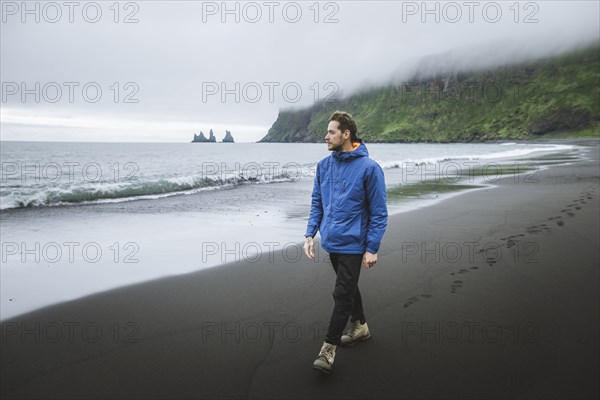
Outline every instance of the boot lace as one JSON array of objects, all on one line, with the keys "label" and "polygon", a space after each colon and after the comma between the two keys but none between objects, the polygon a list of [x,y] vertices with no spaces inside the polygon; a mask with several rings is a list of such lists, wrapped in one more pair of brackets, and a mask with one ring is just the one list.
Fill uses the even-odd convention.
[{"label": "boot lace", "polygon": [[353,337],[357,337],[358,336],[361,329],[361,326],[359,321],[355,321],[354,324],[349,336]]},{"label": "boot lace", "polygon": [[328,346],[322,349],[321,348],[320,356],[324,356],[328,361],[332,358],[333,358],[333,346]]}]

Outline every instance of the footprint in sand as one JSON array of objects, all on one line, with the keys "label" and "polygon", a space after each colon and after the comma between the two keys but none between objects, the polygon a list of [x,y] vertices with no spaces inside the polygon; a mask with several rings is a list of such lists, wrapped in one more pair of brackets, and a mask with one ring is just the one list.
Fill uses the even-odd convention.
[{"label": "footprint in sand", "polygon": [[580,210],[581,208],[582,207],[578,206],[574,208],[577,210]]},{"label": "footprint in sand", "polygon": [[516,235],[512,235],[505,238],[501,238],[501,240],[506,240],[507,242],[507,247],[510,248],[511,248],[517,244],[517,241],[513,239],[517,237]]},{"label": "footprint in sand", "polygon": [[[487,257],[486,256],[485,261],[489,266],[493,266],[497,261],[496,257]],[[510,240],[512,241],[507,242],[507,247],[509,248],[513,246],[517,242]],[[479,253],[483,253],[487,251],[485,249],[481,249],[480,248]],[[460,271],[464,271],[468,272],[469,271],[463,270]],[[509,245],[508,243],[510,242],[511,244]],[[522,235],[517,235],[520,236]]]},{"label": "footprint in sand", "polygon": [[557,220],[556,223],[557,225],[562,226],[564,225],[564,221],[562,220],[562,216],[556,216],[554,217],[548,218],[548,220]]},{"label": "footprint in sand", "polygon": [[408,301],[404,303],[404,307],[402,308],[406,308],[415,303],[419,301],[419,297],[422,298],[430,298],[433,296],[430,294],[422,294],[418,296],[414,296],[408,299]]},{"label": "footprint in sand", "polygon": [[569,212],[566,214],[570,217],[573,217],[575,214],[571,212]]},{"label": "footprint in sand", "polygon": [[[470,272],[466,269],[460,269],[456,274],[462,274]],[[451,272],[450,275],[455,275],[455,273],[456,272]]]},{"label": "footprint in sand", "polygon": [[475,266],[469,268],[472,270],[476,270],[480,268],[479,267]]},{"label": "footprint in sand", "polygon": [[462,285],[463,281],[459,280],[454,280],[451,286],[451,293],[456,293],[456,289],[460,288],[464,285]]},{"label": "footprint in sand", "polygon": [[406,308],[408,307],[419,300],[419,298],[415,296],[410,298],[409,298],[407,302],[404,304],[404,308]]},{"label": "footprint in sand", "polygon": [[536,234],[541,233],[545,231],[549,231],[551,229],[547,227],[546,224],[541,224],[539,225],[531,226],[526,228],[528,233],[532,234]]}]

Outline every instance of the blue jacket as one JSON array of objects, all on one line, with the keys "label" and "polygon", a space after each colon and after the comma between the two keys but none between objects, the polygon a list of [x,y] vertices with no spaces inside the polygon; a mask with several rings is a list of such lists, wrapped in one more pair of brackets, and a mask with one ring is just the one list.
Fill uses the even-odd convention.
[{"label": "blue jacket", "polygon": [[319,229],[321,237],[321,245],[328,253],[355,254],[362,254],[366,251],[377,253],[387,225],[386,189],[383,170],[376,162],[368,157],[368,151],[362,140],[358,139],[353,144],[354,150],[349,152],[333,151],[331,155],[321,160],[317,165],[312,196],[311,210],[305,236],[314,236]]}]

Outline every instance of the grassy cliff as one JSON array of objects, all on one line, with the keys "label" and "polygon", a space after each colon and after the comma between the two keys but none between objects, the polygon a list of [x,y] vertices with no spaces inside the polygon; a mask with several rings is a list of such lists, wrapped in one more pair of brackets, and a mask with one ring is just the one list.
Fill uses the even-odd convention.
[{"label": "grassy cliff", "polygon": [[368,90],[331,102],[322,102],[301,110],[282,110],[274,124],[261,142],[323,142],[330,113],[338,109],[348,111],[356,118],[359,128],[359,136],[369,142],[465,142],[489,140],[600,136],[600,48],[596,45],[554,57],[486,70],[458,71],[425,78],[421,77],[393,85]]}]

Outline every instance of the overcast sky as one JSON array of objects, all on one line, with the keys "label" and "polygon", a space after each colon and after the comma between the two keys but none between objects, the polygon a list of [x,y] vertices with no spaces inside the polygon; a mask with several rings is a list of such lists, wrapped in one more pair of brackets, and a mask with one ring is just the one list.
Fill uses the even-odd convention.
[{"label": "overcast sky", "polygon": [[598,1],[461,1],[453,2],[361,1],[270,1],[245,2],[157,1],[109,2],[41,2],[1,1],[1,75],[2,87],[1,140],[135,141],[186,142],[197,132],[213,129],[219,141],[229,129],[237,142],[255,142],[265,135],[282,108],[307,106],[334,93],[348,94],[366,85],[379,85],[392,79],[409,80],[422,57],[450,52],[444,63],[458,62],[462,65],[486,66],[557,53],[600,37]]}]

